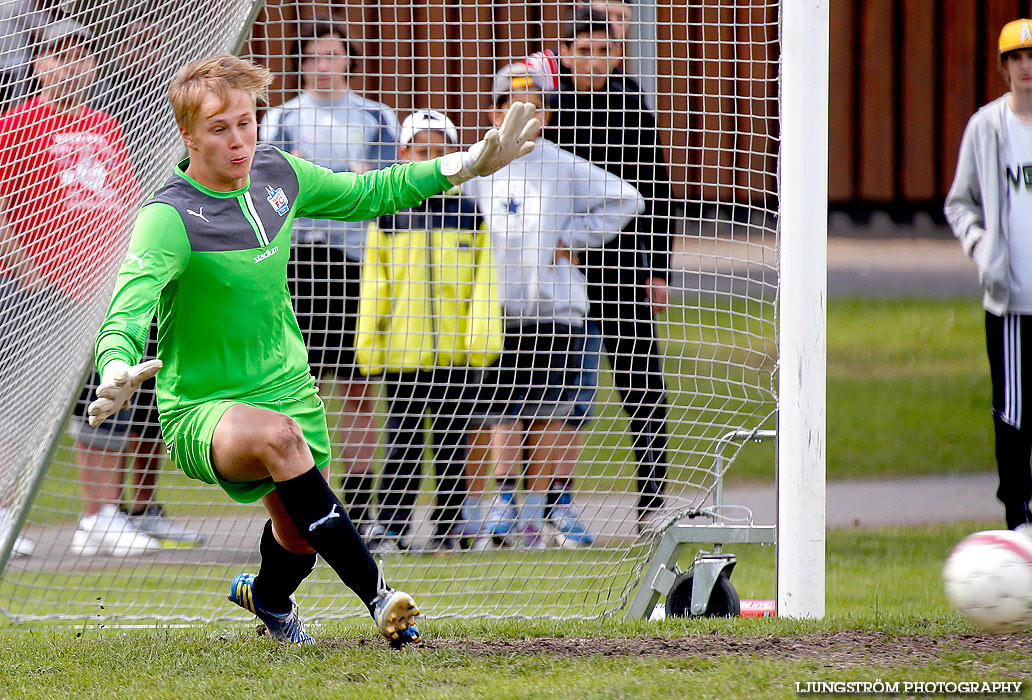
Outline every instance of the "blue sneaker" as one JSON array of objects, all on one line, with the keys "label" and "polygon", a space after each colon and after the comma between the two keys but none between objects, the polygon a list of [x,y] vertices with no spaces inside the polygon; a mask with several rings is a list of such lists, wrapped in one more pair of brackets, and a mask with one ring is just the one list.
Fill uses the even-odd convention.
[{"label": "blue sneaker", "polygon": [[484,523],[484,532],[493,538],[496,544],[501,545],[510,533],[514,532],[519,515],[514,498],[514,492],[509,490],[501,490],[493,499]]},{"label": "blue sneaker", "polygon": [[589,546],[593,544],[595,539],[581,520],[581,516],[569,493],[564,491],[560,495],[557,501],[552,507],[549,520],[556,531],[556,540],[561,546],[569,548]]},{"label": "blue sneaker", "polygon": [[460,509],[460,520],[451,528],[451,534],[458,538],[477,538],[483,534],[485,526],[481,499],[467,496]]},{"label": "blue sneaker", "polygon": [[231,591],[228,599],[256,616],[264,623],[265,629],[263,634],[268,634],[276,640],[305,645],[310,644],[315,644],[315,640],[307,632],[299,616],[298,608],[292,595],[291,599],[291,612],[279,614],[267,612],[257,604],[253,595],[253,583],[255,575],[243,573],[234,577],[231,584]]}]

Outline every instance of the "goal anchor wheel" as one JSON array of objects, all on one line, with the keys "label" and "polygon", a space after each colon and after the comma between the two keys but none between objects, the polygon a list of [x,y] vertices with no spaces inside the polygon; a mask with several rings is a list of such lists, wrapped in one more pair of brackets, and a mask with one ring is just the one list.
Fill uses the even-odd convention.
[{"label": "goal anchor wheel", "polygon": [[703,617],[739,617],[741,610],[740,597],[730,580],[730,576],[736,562],[732,555],[702,555],[694,562],[691,570],[681,574],[675,579],[667,595],[665,607],[667,616],[672,617],[698,616]]}]

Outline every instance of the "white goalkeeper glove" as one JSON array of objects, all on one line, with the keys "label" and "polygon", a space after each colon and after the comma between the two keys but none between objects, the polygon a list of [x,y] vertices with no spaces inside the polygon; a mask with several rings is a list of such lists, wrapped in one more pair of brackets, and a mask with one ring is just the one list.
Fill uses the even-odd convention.
[{"label": "white goalkeeper glove", "polygon": [[164,366],[161,360],[154,359],[132,366],[122,361],[114,360],[107,365],[96,391],[98,398],[88,406],[88,421],[91,426],[96,427],[109,417],[128,405],[132,395],[143,382],[153,377]]},{"label": "white goalkeeper glove", "polygon": [[467,151],[461,151],[442,156],[440,165],[442,174],[455,186],[475,177],[490,175],[516,159],[530,153],[534,147],[534,140],[541,130],[541,123],[534,115],[536,108],[533,104],[525,102],[516,102],[511,104],[500,127],[489,130],[483,139],[475,144]]}]

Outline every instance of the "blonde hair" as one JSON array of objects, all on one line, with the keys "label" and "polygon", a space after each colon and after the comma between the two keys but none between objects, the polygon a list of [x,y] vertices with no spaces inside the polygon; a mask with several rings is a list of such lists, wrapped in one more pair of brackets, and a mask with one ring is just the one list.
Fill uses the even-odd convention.
[{"label": "blonde hair", "polygon": [[219,112],[229,103],[231,90],[243,90],[250,93],[253,105],[265,98],[267,86],[272,82],[272,75],[267,69],[250,61],[231,55],[224,54],[189,62],[181,68],[168,89],[168,96],[178,125],[185,130],[190,130],[204,100],[208,94],[213,94],[219,99]]}]

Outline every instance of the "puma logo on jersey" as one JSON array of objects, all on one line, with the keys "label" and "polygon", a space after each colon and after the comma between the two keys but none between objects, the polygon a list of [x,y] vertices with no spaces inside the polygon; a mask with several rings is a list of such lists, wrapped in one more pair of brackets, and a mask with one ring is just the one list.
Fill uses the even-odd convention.
[{"label": "puma logo on jersey", "polygon": [[131,253],[127,253],[127,257],[132,259],[136,261],[138,265],[141,270],[143,269],[143,259],[146,258],[149,253],[149,251],[139,256]]},{"label": "puma logo on jersey", "polygon": [[187,209],[187,213],[191,215],[195,216],[203,220],[209,224],[210,222],[203,214],[203,207],[200,207],[198,211],[196,212],[190,209]]},{"label": "puma logo on jersey", "polygon": [[329,514],[317,520],[309,525],[308,532],[313,532],[316,528],[334,518],[339,518],[341,514],[337,512],[337,504],[334,504]]},{"label": "puma logo on jersey", "polygon": [[279,246],[273,246],[273,247],[257,255],[254,259],[254,263],[256,264],[270,257],[279,252]]}]

